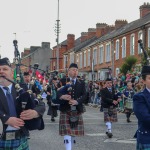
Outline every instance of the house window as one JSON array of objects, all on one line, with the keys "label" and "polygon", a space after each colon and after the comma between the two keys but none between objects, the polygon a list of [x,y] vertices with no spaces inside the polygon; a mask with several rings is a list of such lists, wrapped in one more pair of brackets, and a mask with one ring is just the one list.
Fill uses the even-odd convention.
[{"label": "house window", "polygon": [[79,65],[79,55],[77,53],[76,58],[76,64]]},{"label": "house window", "polygon": [[80,57],[79,61],[80,65],[80,68],[82,68],[82,53],[80,53]]},{"label": "house window", "polygon": [[104,47],[102,46],[100,46],[99,53],[99,63],[102,64],[104,60],[103,61],[104,53]]},{"label": "house window", "polygon": [[90,66],[90,59],[91,61],[90,56],[90,50],[88,50],[88,61],[87,59],[88,63],[88,66]]},{"label": "house window", "polygon": [[[141,40],[139,39],[143,40],[143,34],[141,30],[138,34],[138,40]],[[138,44],[138,54],[141,54],[142,52],[142,50],[139,43]]]},{"label": "house window", "polygon": [[70,53],[70,63],[74,63],[74,53]]},{"label": "house window", "polygon": [[133,33],[130,37],[130,55],[134,55],[135,49],[135,35]]},{"label": "house window", "polygon": [[126,56],[126,40],[125,36],[122,40],[122,58],[125,58]]},{"label": "house window", "polygon": [[117,61],[119,58],[119,40],[117,40],[116,43],[116,52],[115,55],[116,53],[115,58]]},{"label": "house window", "polygon": [[150,49],[150,27],[148,30],[148,46]]},{"label": "house window", "polygon": [[86,50],[84,53],[84,67],[86,67]]},{"label": "house window", "polygon": [[94,65],[98,64],[97,63],[97,49],[94,49],[93,54]]},{"label": "house window", "polygon": [[110,62],[111,60],[111,44],[109,43],[107,44],[106,45],[106,62]]},{"label": "house window", "polygon": [[116,75],[117,77],[120,72],[120,68],[116,68]]}]

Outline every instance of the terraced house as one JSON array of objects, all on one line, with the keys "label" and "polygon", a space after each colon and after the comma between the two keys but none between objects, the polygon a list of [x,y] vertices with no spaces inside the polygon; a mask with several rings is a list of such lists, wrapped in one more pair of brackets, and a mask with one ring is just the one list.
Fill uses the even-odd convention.
[{"label": "terraced house", "polygon": [[[139,19],[129,23],[125,20],[116,20],[114,26],[110,26],[105,23],[97,23],[95,28],[89,28],[87,32],[82,32],[80,37],[76,39],[73,34],[68,34],[67,39],[60,44],[59,52],[60,51],[59,67],[61,72],[64,73],[67,71],[68,65],[72,62],[77,63],[79,68],[79,74],[85,77],[90,80],[102,80],[109,76],[110,72],[112,73],[113,77],[117,76],[120,71],[120,67],[124,62],[125,58],[132,55],[138,58],[138,64],[140,64],[142,50],[139,45],[138,40],[141,39],[145,48],[150,48],[150,3],[145,3],[139,8],[140,12],[140,16]],[[53,59],[52,64],[52,70],[56,67],[56,61],[57,60]],[[55,59],[56,51],[56,46],[53,49],[53,56]]]}]

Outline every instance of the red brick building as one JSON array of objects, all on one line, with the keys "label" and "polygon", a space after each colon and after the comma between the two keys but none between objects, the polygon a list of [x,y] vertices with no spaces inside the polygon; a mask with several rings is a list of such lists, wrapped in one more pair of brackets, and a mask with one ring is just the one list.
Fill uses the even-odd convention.
[{"label": "red brick building", "polygon": [[[77,63],[79,68],[79,72],[81,76],[86,76],[89,80],[94,79],[94,80],[106,78],[109,74],[110,68],[111,68],[113,76],[117,76],[120,71],[120,67],[124,62],[125,58],[132,55],[138,58],[138,64],[140,64],[141,55],[142,51],[137,40],[142,39],[144,47],[146,48],[150,47],[150,3],[144,3],[140,8],[140,14],[139,19],[129,23],[125,20],[116,20],[113,26],[108,25],[105,23],[97,23],[95,28],[89,28],[87,32],[82,32],[80,37],[75,40],[74,36],[69,34],[67,37],[67,40],[61,43],[59,49],[59,65],[60,71],[65,71],[69,63],[73,62]],[[53,70],[56,69],[56,46],[53,49],[53,57],[52,62]],[[70,47],[69,45],[70,42]]]}]

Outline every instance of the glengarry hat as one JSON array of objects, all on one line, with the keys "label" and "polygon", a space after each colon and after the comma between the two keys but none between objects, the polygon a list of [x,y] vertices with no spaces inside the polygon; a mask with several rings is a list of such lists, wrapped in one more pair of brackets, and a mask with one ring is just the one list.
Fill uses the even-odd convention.
[{"label": "glengarry hat", "polygon": [[10,68],[11,66],[11,64],[8,58],[6,57],[1,59],[0,60],[0,66],[5,65],[9,66]]},{"label": "glengarry hat", "polygon": [[141,75],[150,75],[150,66],[143,66],[142,68]]},{"label": "glengarry hat", "polygon": [[24,72],[24,76],[28,76],[29,74],[29,72]]},{"label": "glengarry hat", "polygon": [[77,68],[78,70],[78,68],[77,64],[73,63],[71,63],[69,67],[70,68]]},{"label": "glengarry hat", "polygon": [[112,81],[112,79],[110,78],[106,78],[105,82],[106,81]]}]

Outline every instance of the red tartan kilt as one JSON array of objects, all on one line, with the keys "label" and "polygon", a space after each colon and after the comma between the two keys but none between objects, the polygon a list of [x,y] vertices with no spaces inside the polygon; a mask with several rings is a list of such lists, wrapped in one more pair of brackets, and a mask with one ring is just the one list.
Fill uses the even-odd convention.
[{"label": "red tartan kilt", "polygon": [[[117,116],[117,112],[116,108],[103,108],[104,116],[104,122],[117,122],[118,120]],[[110,116],[110,114],[111,114],[111,115]]]},{"label": "red tartan kilt", "polygon": [[84,128],[82,114],[78,114],[79,116],[79,120],[78,125],[77,127],[72,129],[70,126],[69,122],[69,118],[71,114],[71,112],[69,113],[60,112],[59,128],[59,134],[62,136],[66,135],[75,136],[83,136],[84,134]]}]

